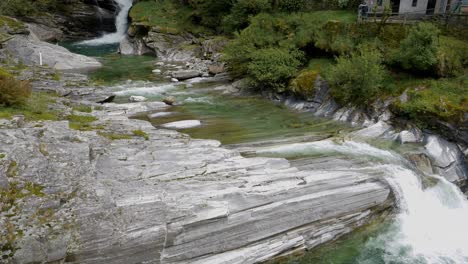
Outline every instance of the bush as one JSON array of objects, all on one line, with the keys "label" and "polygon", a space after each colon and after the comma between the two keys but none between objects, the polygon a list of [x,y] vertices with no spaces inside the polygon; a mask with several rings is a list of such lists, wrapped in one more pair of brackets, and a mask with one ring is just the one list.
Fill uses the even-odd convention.
[{"label": "bush", "polygon": [[409,31],[408,36],[402,41],[399,49],[395,57],[396,62],[400,64],[403,69],[418,71],[431,71],[438,61],[437,56],[437,49],[438,47],[437,42],[438,36],[440,32],[437,27],[429,23],[419,23]]},{"label": "bush", "polygon": [[452,123],[457,123],[462,122],[464,114],[468,111],[468,87],[467,83],[468,79],[466,76],[454,79],[447,79],[431,80],[421,83],[415,88],[408,90],[408,100],[403,103],[397,103],[396,107],[397,113],[410,119],[417,121],[421,126],[426,127],[434,123],[438,120],[441,120]]},{"label": "bush", "polygon": [[449,77],[458,76],[464,74],[465,67],[468,63],[468,44],[463,41],[448,37],[440,37],[440,45],[437,54],[438,61],[437,66],[437,72],[438,76],[445,77]]},{"label": "bush", "polygon": [[7,107],[14,106],[19,106],[24,105],[31,94],[31,86],[29,82],[23,81],[19,81],[13,78],[8,76],[0,75],[0,105],[7,106]]},{"label": "bush", "polygon": [[288,88],[290,91],[299,96],[306,98],[312,97],[314,94],[314,85],[316,80],[318,76],[318,72],[314,70],[305,70],[298,74],[299,75],[293,79],[292,79]]},{"label": "bush", "polygon": [[275,1],[277,5],[277,9],[287,12],[294,12],[299,11],[305,8],[305,0],[278,0],[276,1]]},{"label": "bush", "polygon": [[377,97],[383,93],[383,84],[386,74],[382,61],[381,55],[377,50],[366,48],[360,51],[354,52],[349,56],[342,56],[337,59],[337,64],[333,66],[326,72],[325,77],[328,81],[330,85],[332,94],[340,103],[344,104],[367,105],[374,101]]},{"label": "bush", "polygon": [[230,14],[224,17],[223,22],[224,31],[230,33],[228,32],[233,32],[243,28],[247,27],[249,22],[249,18],[262,12],[267,12],[271,10],[272,6],[269,0],[239,0],[234,2]]},{"label": "bush", "polygon": [[65,9],[69,4],[64,0],[10,0],[8,1],[0,1],[0,13],[3,14],[13,16],[26,16],[35,15],[39,14],[43,12],[52,12]]},{"label": "bush", "polygon": [[290,78],[294,76],[300,64],[300,60],[303,54],[297,50],[291,51],[285,49],[273,48],[267,48],[255,51],[252,55],[251,60],[248,64],[248,74],[251,80],[251,84],[255,87],[263,89],[272,89],[277,92],[283,92]]}]

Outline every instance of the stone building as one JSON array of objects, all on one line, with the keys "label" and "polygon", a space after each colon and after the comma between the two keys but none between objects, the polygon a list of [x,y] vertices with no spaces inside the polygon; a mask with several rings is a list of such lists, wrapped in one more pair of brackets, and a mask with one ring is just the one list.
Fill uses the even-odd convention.
[{"label": "stone building", "polygon": [[385,6],[391,7],[393,13],[403,14],[408,15],[443,14],[451,12],[463,13],[467,13],[468,4],[468,0],[367,0],[367,4],[369,5],[371,11],[375,10],[379,13],[383,12]]}]

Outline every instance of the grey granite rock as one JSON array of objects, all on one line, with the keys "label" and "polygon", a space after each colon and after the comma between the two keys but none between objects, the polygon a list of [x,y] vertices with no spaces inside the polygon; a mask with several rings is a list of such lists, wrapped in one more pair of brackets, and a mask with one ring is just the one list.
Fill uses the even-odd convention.
[{"label": "grey granite rock", "polygon": [[[16,236],[10,244],[14,246],[12,263],[28,263],[52,261],[74,263],[255,263],[299,249],[309,249],[347,233],[364,224],[373,216],[390,205],[390,188],[379,180],[378,174],[357,170],[331,170],[322,168],[311,171],[292,167],[286,159],[256,157],[244,159],[238,151],[221,148],[217,140],[195,140],[175,131],[154,129],[148,122],[126,118],[125,114],[162,108],[161,104],[137,103],[124,105],[104,104],[105,110],[92,112],[100,119],[92,124],[104,128],[99,131],[82,132],[69,129],[68,122],[44,122],[39,126],[27,123],[25,128],[8,128],[0,130],[0,153],[7,154],[0,161],[0,183],[11,188],[29,185],[27,195],[14,199],[12,204],[20,218],[2,210],[0,220],[0,235],[4,236],[21,229],[23,236]],[[120,140],[110,140],[102,135],[108,132],[130,136]],[[143,130],[148,136],[148,140],[132,134],[136,130]]]},{"label": "grey granite rock", "polygon": [[23,35],[18,35],[4,44],[4,50],[7,52],[17,60],[27,65],[40,65],[40,57],[42,56],[43,65],[46,65],[58,70],[82,69],[86,69],[100,67],[102,64],[95,59],[82,55],[72,53],[65,48],[60,46],[48,43]]}]

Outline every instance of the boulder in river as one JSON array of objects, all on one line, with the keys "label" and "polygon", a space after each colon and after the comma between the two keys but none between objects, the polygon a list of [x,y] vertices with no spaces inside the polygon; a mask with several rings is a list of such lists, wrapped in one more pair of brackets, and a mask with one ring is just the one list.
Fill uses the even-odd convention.
[{"label": "boulder in river", "polygon": [[168,105],[173,105],[176,101],[175,97],[171,96],[165,98],[164,97],[163,102]]},{"label": "boulder in river", "polygon": [[198,120],[185,120],[181,121],[177,121],[168,123],[161,125],[161,127],[172,129],[183,129],[192,128],[196,127],[201,126],[201,122]]},{"label": "boulder in river", "polygon": [[171,73],[171,76],[179,80],[184,80],[202,76],[202,73],[196,70],[179,70]]},{"label": "boulder in river", "polygon": [[143,96],[130,96],[129,99],[130,102],[142,102],[147,101],[147,98]]}]

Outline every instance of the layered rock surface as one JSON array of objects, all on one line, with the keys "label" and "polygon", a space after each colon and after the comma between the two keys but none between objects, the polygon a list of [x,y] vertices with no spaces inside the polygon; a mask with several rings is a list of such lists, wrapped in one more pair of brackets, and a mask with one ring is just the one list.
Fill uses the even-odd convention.
[{"label": "layered rock surface", "polygon": [[[3,251],[2,255],[12,254],[11,262],[24,263],[62,261],[73,263],[256,263],[284,253],[312,247],[334,239],[367,222],[376,212],[389,206],[390,188],[379,179],[379,175],[352,169],[329,169],[301,170],[291,166],[287,160],[272,158],[243,158],[237,151],[221,148],[219,142],[210,140],[195,140],[175,131],[155,129],[148,122],[128,119],[124,114],[167,108],[164,104],[137,103],[123,105],[109,104],[104,111],[93,111],[99,120],[91,125],[102,128],[98,131],[81,132],[69,129],[67,121],[30,124],[18,129],[13,123],[0,130],[0,154],[0,183],[5,190],[15,190],[24,186],[29,186],[23,195],[12,194],[15,198],[8,201],[11,206],[2,208],[0,224],[3,236],[10,238],[11,251]],[[128,139],[108,140],[106,133],[129,135]],[[133,134],[134,130],[142,130],[148,135],[149,141]],[[17,232],[8,237],[10,231]]]}]

